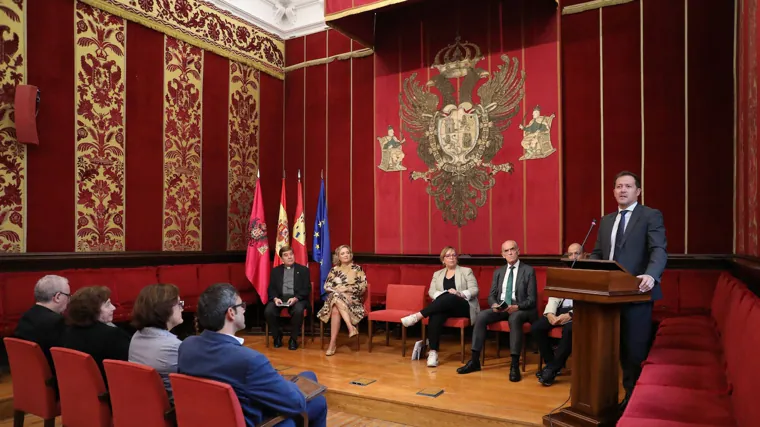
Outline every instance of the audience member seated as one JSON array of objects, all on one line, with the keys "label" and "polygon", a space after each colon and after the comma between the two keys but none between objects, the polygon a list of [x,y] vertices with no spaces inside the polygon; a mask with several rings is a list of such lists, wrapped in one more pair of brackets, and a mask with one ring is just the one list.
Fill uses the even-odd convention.
[{"label": "audience member seated", "polygon": [[324,291],[329,294],[322,308],[317,316],[324,324],[331,320],[331,334],[330,341],[326,355],[331,356],[335,353],[337,346],[337,338],[340,328],[340,319],[344,320],[349,330],[349,338],[359,334],[356,325],[365,317],[365,312],[362,297],[367,287],[367,280],[364,272],[360,266],[353,263],[353,254],[349,245],[341,245],[335,251],[333,258],[333,267],[325,280]]},{"label": "audience member seated", "polygon": [[402,324],[407,327],[414,325],[423,318],[429,317],[429,352],[427,362],[428,367],[438,367],[438,354],[440,339],[445,321],[451,317],[468,317],[473,325],[480,310],[478,302],[478,287],[476,279],[470,268],[459,266],[456,250],[450,246],[445,246],[440,255],[440,259],[445,267],[433,274],[428,293],[433,302],[419,312],[405,317],[401,319]]},{"label": "audience member seated", "polygon": [[91,355],[97,364],[103,376],[104,381],[107,382],[102,363],[104,359],[109,359],[127,361],[131,336],[123,330],[113,325],[112,321],[115,308],[110,299],[111,290],[104,286],[93,286],[79,289],[71,297],[68,312],[68,319],[69,325],[63,337],[63,347],[83,352]]},{"label": "audience member seated", "polygon": [[524,334],[522,327],[525,322],[533,322],[536,318],[537,286],[535,273],[532,267],[519,261],[519,248],[516,242],[511,239],[503,243],[501,247],[503,256],[508,264],[495,271],[488,299],[491,309],[482,311],[478,315],[473,329],[472,348],[472,359],[456,371],[460,374],[465,374],[481,370],[480,353],[483,348],[488,325],[500,321],[508,321],[509,325],[511,364],[509,378],[513,383],[521,380],[519,365],[519,359],[523,344]]},{"label": "audience member seated", "polygon": [[37,282],[34,289],[34,293],[36,304],[22,315],[14,333],[14,337],[25,340],[34,342],[39,345],[50,365],[54,377],[56,375],[49,348],[61,346],[65,328],[65,322],[62,314],[66,309],[71,297],[69,284],[66,278],[55,275],[46,275]]},{"label": "audience member seated", "polygon": [[[572,299],[549,297],[543,316],[539,320],[532,324],[531,333],[538,345],[541,356],[546,363],[545,369],[536,372],[539,382],[545,386],[551,386],[572,352],[572,327],[573,303]],[[583,247],[577,243],[573,243],[568,248],[567,258],[573,260],[583,259]],[[562,333],[556,353],[552,350],[549,334],[552,328],[562,327]]]},{"label": "audience member seated", "polygon": [[296,350],[298,346],[297,338],[304,319],[304,310],[309,309],[311,286],[309,270],[306,266],[295,263],[294,253],[291,247],[286,245],[280,248],[279,255],[284,263],[272,269],[268,291],[269,301],[265,307],[264,314],[270,330],[274,337],[274,348],[282,347],[282,334],[279,323],[279,316],[283,306],[287,306],[291,319],[290,323],[291,329],[291,334],[288,346],[289,350]]},{"label": "audience member seated", "polygon": [[[233,285],[220,283],[211,286],[203,292],[198,303],[198,321],[204,329],[201,335],[188,337],[179,348],[179,373],[227,383],[233,388],[237,395],[248,427],[252,427],[269,417],[284,414],[289,420],[277,426],[296,426],[294,418],[307,411],[310,426],[321,427],[326,426],[327,404],[323,395],[307,403],[303,394],[295,383],[288,381],[278,374],[264,355],[243,345],[243,339],[235,336],[236,332],[245,328],[245,305]],[[316,381],[316,376],[312,371],[299,374]]]},{"label": "audience member seated", "polygon": [[137,331],[132,337],[129,347],[128,361],[153,367],[161,377],[168,394],[170,401],[173,401],[169,374],[177,372],[178,349],[181,343],[177,336],[170,332],[173,328],[183,322],[182,315],[184,304],[179,298],[179,288],[172,284],[154,284],[145,287],[141,290],[135,302],[133,310],[133,324]]}]

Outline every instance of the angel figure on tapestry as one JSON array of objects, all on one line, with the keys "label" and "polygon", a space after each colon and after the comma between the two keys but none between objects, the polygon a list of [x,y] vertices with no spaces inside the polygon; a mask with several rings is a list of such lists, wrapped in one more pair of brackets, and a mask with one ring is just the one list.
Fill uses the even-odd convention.
[{"label": "angel figure on tapestry", "polygon": [[403,145],[406,141],[405,138],[399,139],[395,137],[395,132],[392,126],[388,125],[387,135],[382,137],[377,137],[382,153],[381,163],[378,167],[385,172],[402,171],[408,169],[401,164],[405,156],[403,149]]},{"label": "angel figure on tapestry", "polygon": [[524,149],[524,154],[519,160],[539,159],[548,157],[557,150],[552,146],[550,135],[551,127],[555,114],[548,116],[542,116],[540,106],[537,105],[532,112],[532,118],[530,122],[524,126],[520,123],[519,127],[523,132],[523,138],[521,144]]}]

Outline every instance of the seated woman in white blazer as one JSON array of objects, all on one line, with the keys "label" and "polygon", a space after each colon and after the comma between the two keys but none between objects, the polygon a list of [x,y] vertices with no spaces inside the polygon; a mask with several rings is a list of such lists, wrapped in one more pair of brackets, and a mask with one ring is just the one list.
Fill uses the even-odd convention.
[{"label": "seated woman in white blazer", "polygon": [[427,361],[427,367],[436,367],[438,363],[438,354],[440,337],[445,321],[451,317],[469,317],[473,324],[479,311],[477,281],[471,269],[466,267],[458,266],[458,259],[456,251],[453,247],[447,246],[441,251],[440,258],[445,268],[435,272],[433,275],[429,290],[429,295],[433,301],[420,312],[407,316],[401,319],[402,324],[407,327],[412,326],[423,318],[429,317],[428,337],[430,350]]}]

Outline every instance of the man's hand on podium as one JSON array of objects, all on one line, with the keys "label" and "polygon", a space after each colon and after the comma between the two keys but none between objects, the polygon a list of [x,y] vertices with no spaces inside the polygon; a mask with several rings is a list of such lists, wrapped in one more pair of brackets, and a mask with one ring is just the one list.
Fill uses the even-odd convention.
[{"label": "man's hand on podium", "polygon": [[642,280],[639,286],[640,292],[646,292],[652,289],[654,285],[654,279],[652,276],[644,274],[645,275],[640,275],[636,277]]}]

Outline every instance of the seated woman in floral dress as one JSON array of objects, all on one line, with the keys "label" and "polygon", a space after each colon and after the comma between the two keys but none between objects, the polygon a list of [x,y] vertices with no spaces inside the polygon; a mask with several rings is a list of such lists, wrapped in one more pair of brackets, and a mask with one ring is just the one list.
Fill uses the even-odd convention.
[{"label": "seated woman in floral dress", "polygon": [[353,263],[353,254],[349,245],[341,245],[335,251],[333,258],[333,267],[327,277],[324,286],[324,291],[329,294],[324,305],[316,316],[324,323],[331,322],[331,332],[330,341],[326,355],[331,356],[335,353],[337,345],[337,338],[340,328],[340,319],[344,320],[349,330],[349,338],[358,334],[357,324],[365,317],[365,312],[362,297],[366,290],[367,284],[365,273],[359,265]]}]

